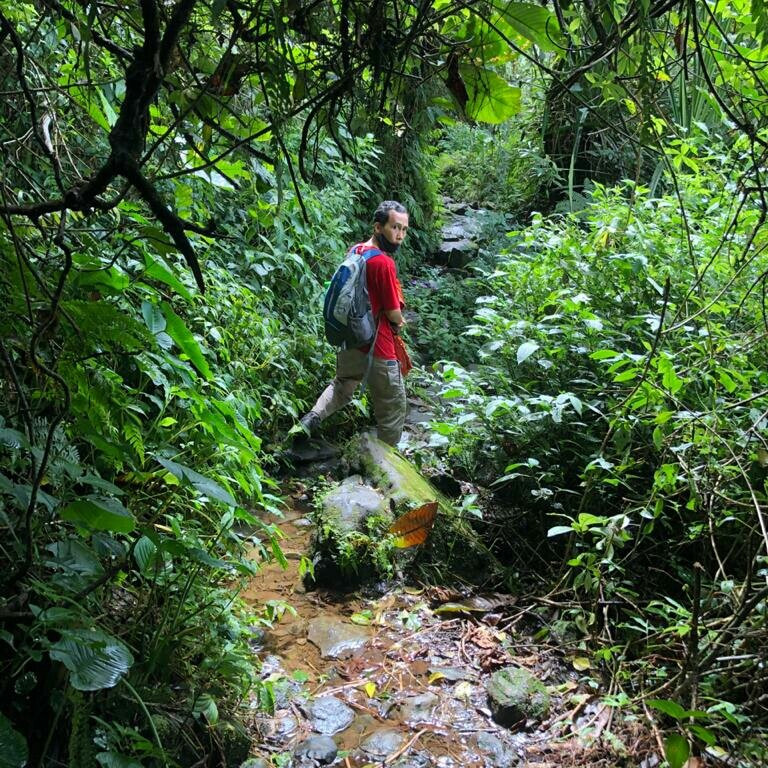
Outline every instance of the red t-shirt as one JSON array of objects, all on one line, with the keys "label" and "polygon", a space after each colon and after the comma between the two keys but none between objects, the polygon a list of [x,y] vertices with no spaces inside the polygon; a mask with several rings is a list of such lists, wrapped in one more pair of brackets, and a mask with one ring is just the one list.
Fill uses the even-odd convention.
[{"label": "red t-shirt", "polygon": [[[384,313],[388,310],[402,309],[403,305],[401,300],[402,294],[397,277],[397,270],[394,260],[382,250],[378,255],[373,256],[366,262],[366,279],[370,302],[374,318],[378,318],[379,326],[374,349],[374,357],[392,360],[396,359],[394,340],[391,326]],[[359,253],[366,248],[362,243],[356,246]],[[363,352],[368,352],[369,346],[361,347]]]}]

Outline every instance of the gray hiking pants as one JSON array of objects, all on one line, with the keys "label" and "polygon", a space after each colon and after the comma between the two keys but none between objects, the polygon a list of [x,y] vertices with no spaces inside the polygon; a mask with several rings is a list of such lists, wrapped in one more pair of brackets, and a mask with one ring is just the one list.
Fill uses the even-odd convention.
[{"label": "gray hiking pants", "polygon": [[[406,406],[405,388],[398,361],[373,357],[371,369],[367,385],[377,425],[378,438],[391,445],[396,445],[400,438],[405,420]],[[356,389],[363,380],[368,362],[368,356],[357,349],[339,351],[337,357],[336,376],[320,396],[311,410],[323,420],[350,402]]]}]

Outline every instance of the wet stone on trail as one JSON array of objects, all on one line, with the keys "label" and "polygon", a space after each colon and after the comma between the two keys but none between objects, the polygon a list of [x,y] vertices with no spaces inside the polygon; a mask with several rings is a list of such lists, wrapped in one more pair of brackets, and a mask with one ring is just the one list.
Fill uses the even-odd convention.
[{"label": "wet stone on trail", "polygon": [[405,743],[405,735],[396,729],[382,729],[372,734],[363,741],[360,746],[363,751],[370,756],[376,758],[382,758],[395,753]]},{"label": "wet stone on trail", "polygon": [[338,748],[334,740],[329,736],[324,735],[309,738],[298,745],[293,755],[302,766],[316,764],[322,765],[331,763],[336,757],[338,752]]},{"label": "wet stone on trail", "polygon": [[342,731],[350,725],[354,719],[355,715],[354,711],[341,700],[331,696],[325,696],[313,700],[307,708],[307,715],[314,731],[322,734],[329,735]]},{"label": "wet stone on trail", "polygon": [[451,682],[466,681],[473,681],[477,679],[477,675],[473,670],[463,667],[445,667],[435,666],[428,669],[430,675],[438,675],[439,679],[443,679]]},{"label": "wet stone on trail", "polygon": [[271,768],[271,763],[263,758],[250,758],[244,762],[240,764],[239,768]]},{"label": "wet stone on trail", "polygon": [[303,443],[298,442],[290,449],[289,454],[291,460],[303,463],[307,463],[326,460],[337,457],[339,451],[337,447],[327,442],[318,439],[314,439]]},{"label": "wet stone on trail", "polygon": [[267,718],[257,721],[256,730],[260,739],[274,743],[280,743],[288,739],[296,733],[298,729],[298,722],[292,715],[288,714],[289,710],[283,709],[275,711],[275,718]]},{"label": "wet stone on trail", "polygon": [[479,732],[475,739],[478,750],[487,754],[491,765],[500,768],[506,768],[517,765],[521,758],[510,748],[505,745],[497,736],[487,732]]},{"label": "wet stone on trail", "polygon": [[528,720],[541,721],[548,715],[550,704],[550,697],[545,685],[524,668],[506,667],[493,674],[486,684],[487,693],[494,720],[503,726],[512,726]]},{"label": "wet stone on trail", "polygon": [[282,658],[271,653],[263,659],[261,664],[260,673],[261,679],[265,680],[271,676],[280,678],[273,684],[274,704],[276,709],[282,709],[287,708],[291,701],[301,693],[302,689],[301,683],[288,677],[283,666]]},{"label": "wet stone on trail", "polygon": [[333,617],[320,615],[309,623],[308,639],[320,649],[322,657],[326,659],[339,659],[348,657],[365,644],[370,639],[370,632],[364,627],[353,625]]},{"label": "wet stone on trail", "polygon": [[440,700],[438,696],[432,693],[426,693],[420,695],[408,697],[398,706],[399,715],[402,720],[407,723],[420,723],[432,721],[434,709],[438,706]]},{"label": "wet stone on trail", "polygon": [[426,768],[433,765],[433,763],[429,755],[421,752],[416,753],[412,753],[406,756],[400,758],[391,764],[391,768]]}]

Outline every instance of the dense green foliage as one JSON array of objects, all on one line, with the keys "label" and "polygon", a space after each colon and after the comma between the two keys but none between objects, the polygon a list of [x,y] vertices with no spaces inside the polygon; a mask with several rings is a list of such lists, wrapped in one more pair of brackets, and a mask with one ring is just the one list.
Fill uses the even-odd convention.
[{"label": "dense green foliage", "polygon": [[275,617],[280,606],[245,611],[236,592],[266,558],[284,559],[272,515],[279,514],[276,443],[317,392],[332,351],[318,342],[321,289],[349,241],[367,235],[370,210],[380,197],[400,197],[409,207],[415,235],[402,263],[415,272],[435,242],[440,192],[497,209],[497,222],[519,220],[505,248],[488,238],[471,280],[426,269],[412,286],[420,356],[436,364],[444,407],[423,460],[490,487],[499,516],[488,539],[508,570],[503,581],[559,587],[558,637],[590,649],[612,686],[612,705],[637,713],[652,693],[648,717],[676,734],[669,744],[725,747],[758,765],[765,757],[766,463],[765,175],[768,11],[763,0],[689,3],[672,0],[533,4],[513,2],[364,2],[360,0],[252,4],[215,0],[119,3],[39,0],[0,3],[0,573],[0,762],[9,766],[145,766],[237,763],[248,751],[237,708],[249,698],[273,705],[270,683],[258,681],[248,643],[254,627]]},{"label": "dense green foliage", "polygon": [[[747,159],[735,146],[731,157],[699,149],[696,172],[677,176],[679,195],[655,199],[635,184],[593,189],[588,206],[577,214],[536,218],[512,249],[499,257],[494,271],[480,278],[488,293],[477,300],[475,320],[466,333],[479,344],[473,370],[442,362],[444,416],[432,426],[449,459],[466,478],[488,482],[517,509],[495,543],[518,575],[539,568],[538,559],[563,562],[574,599],[563,627],[596,640],[596,654],[610,666],[627,694],[632,695],[641,676],[650,689],[691,699],[692,708],[709,711],[699,722],[752,745],[754,760],[764,759],[759,735],[745,736],[754,717],[762,719],[761,695],[765,681],[757,671],[764,639],[766,451],[762,435],[768,403],[761,282],[767,267],[760,242],[761,207],[747,202],[734,225],[736,183],[720,169],[737,167]],[[648,661],[660,649],[680,660],[678,674]],[[539,543],[550,537],[549,547],[536,544],[537,562],[517,546],[520,538]]]}]

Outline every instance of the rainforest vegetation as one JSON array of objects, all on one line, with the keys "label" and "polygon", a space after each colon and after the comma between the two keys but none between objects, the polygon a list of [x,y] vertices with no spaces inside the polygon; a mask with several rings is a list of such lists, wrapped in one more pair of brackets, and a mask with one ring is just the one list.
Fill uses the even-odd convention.
[{"label": "rainforest vegetation", "polygon": [[[552,618],[539,638],[578,648],[614,717],[615,742],[621,741],[621,722],[640,720],[674,768],[693,755],[721,765],[764,765],[768,757],[768,227],[768,6],[761,0],[129,0],[0,0],[0,766],[140,767],[237,765],[227,747],[243,735],[242,708],[274,706],[272,683],[259,677],[249,639],[286,607],[243,605],[238,590],[271,558],[288,565],[279,543],[285,437],[325,383],[334,357],[322,334],[322,289],[350,243],[368,236],[372,210],[380,199],[399,199],[410,209],[411,234],[398,263],[414,320],[407,340],[418,365],[408,384],[434,410],[427,437],[402,449],[423,469],[475,490],[460,498],[465,533],[493,553],[483,586],[538,599]],[[446,196],[486,211],[479,255],[462,271],[435,264]],[[367,418],[364,398],[336,420],[340,438],[364,426]],[[448,583],[456,576],[438,559],[420,558],[417,578]],[[616,744],[616,764],[638,765],[640,760]]]}]

